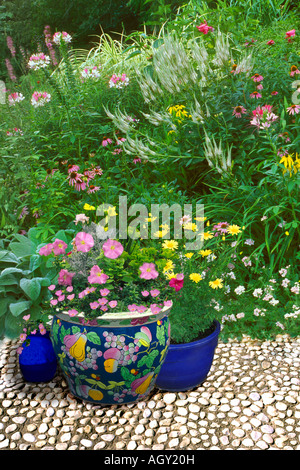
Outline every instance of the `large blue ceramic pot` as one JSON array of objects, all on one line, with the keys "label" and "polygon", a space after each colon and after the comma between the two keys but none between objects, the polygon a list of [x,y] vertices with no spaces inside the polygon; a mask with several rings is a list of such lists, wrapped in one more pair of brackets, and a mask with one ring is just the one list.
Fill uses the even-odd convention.
[{"label": "large blue ceramic pot", "polygon": [[145,398],[154,387],[157,376],[165,359],[170,341],[170,329],[168,315],[170,307],[156,315],[143,317],[126,312],[125,314],[111,314],[100,317],[92,322],[70,318],[67,314],[60,313],[54,316],[52,324],[51,335],[54,349],[59,361],[60,367],[68,383],[69,388],[72,394],[80,399],[102,405],[109,405],[123,403],[131,403]]},{"label": "large blue ceramic pot", "polygon": [[188,343],[174,345],[170,344],[166,359],[161,369],[156,381],[156,386],[162,390],[178,392],[192,389],[202,384],[207,377],[212,365],[215,350],[218,343],[218,338],[220,331],[220,323],[214,320],[215,330],[210,335],[202,339]]},{"label": "large blue ceramic pot", "polygon": [[27,336],[27,340],[22,345],[22,351],[19,356],[19,364],[22,375],[27,382],[31,382],[38,383],[51,381],[55,375],[57,368],[57,360],[48,331],[44,336],[37,332],[35,335],[31,334]]}]

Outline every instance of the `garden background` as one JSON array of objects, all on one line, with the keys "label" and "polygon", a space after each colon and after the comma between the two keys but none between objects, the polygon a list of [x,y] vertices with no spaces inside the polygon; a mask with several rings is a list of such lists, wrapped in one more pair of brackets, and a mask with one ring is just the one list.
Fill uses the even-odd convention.
[{"label": "garden background", "polygon": [[[38,312],[44,301],[43,273],[35,251],[37,244],[49,242],[64,230],[77,228],[76,215],[82,214],[97,222],[95,207],[105,202],[117,207],[119,195],[128,197],[128,205],[139,202],[149,206],[154,203],[204,204],[208,237],[218,235],[227,244],[243,243],[224,273],[215,306],[215,314],[222,322],[222,339],[247,335],[257,338],[271,338],[278,334],[299,335],[300,317],[299,239],[300,125],[300,13],[297,1],[246,0],[192,1],[188,2],[138,1],[22,1],[3,1],[0,7],[1,52],[0,79],[5,82],[5,98],[1,105],[0,144],[0,244],[0,335],[11,336],[20,317],[26,313],[26,304],[17,310],[9,309],[10,298],[23,299],[24,289],[20,288],[20,277],[38,280],[39,293],[30,309]],[[72,42],[54,44],[53,33],[66,30]],[[227,231],[228,225],[237,227],[235,234]],[[49,63],[37,61],[43,56],[49,57]],[[212,255],[208,245],[205,257]]]}]

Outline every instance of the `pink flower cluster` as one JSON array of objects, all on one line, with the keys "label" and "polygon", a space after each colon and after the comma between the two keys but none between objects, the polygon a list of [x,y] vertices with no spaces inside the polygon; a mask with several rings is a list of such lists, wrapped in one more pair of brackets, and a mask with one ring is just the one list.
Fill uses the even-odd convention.
[{"label": "pink flower cluster", "polygon": [[113,74],[109,81],[109,86],[110,88],[113,87],[121,89],[129,84],[129,79],[124,72],[121,76],[117,76],[116,74]]},{"label": "pink flower cluster", "polygon": [[23,132],[19,129],[15,127],[14,129],[6,131],[6,135],[8,136],[12,136],[23,135]]},{"label": "pink flower cluster", "polygon": [[36,108],[39,107],[43,106],[51,100],[51,96],[49,93],[45,92],[39,92],[35,91],[32,95],[31,102],[32,106]]},{"label": "pink flower cluster", "polygon": [[68,169],[68,175],[67,179],[69,180],[69,185],[72,185],[78,191],[87,189],[87,193],[90,194],[96,192],[101,188],[99,186],[89,185],[89,182],[94,179],[97,175],[100,176],[103,172],[100,167],[96,167],[92,164],[91,168],[87,169],[82,173],[80,173],[80,167],[77,165],[70,165]]},{"label": "pink flower cluster", "polygon": [[264,129],[270,127],[272,122],[276,121],[279,117],[273,113],[272,110],[273,105],[265,105],[261,107],[259,106],[254,110],[252,111],[253,117],[251,121],[250,120],[250,124],[255,126],[260,129]]},{"label": "pink flower cluster", "polygon": [[38,69],[47,67],[50,63],[50,57],[46,55],[43,53],[38,53],[31,56],[28,63],[28,67],[33,70],[38,70]]},{"label": "pink flower cluster", "polygon": [[8,96],[8,101],[10,106],[15,106],[15,104],[20,102],[24,100],[26,98],[21,94],[23,93],[14,92]]},{"label": "pink flower cluster", "polygon": [[100,78],[101,77],[100,70],[100,66],[88,66],[90,67],[85,67],[81,72],[81,77],[84,79],[92,79],[96,80]]},{"label": "pink flower cluster", "polygon": [[64,32],[56,32],[53,36],[52,40],[54,44],[59,45],[63,43],[69,43],[72,41],[72,37],[67,32],[63,31]]},{"label": "pink flower cluster", "polygon": [[66,249],[67,245],[64,241],[59,239],[55,239],[54,243],[49,243],[45,245],[39,250],[39,254],[43,256],[47,256],[53,253],[56,257],[57,256],[61,254],[65,254]]},{"label": "pink flower cluster", "polygon": [[201,32],[206,35],[210,31],[214,31],[214,28],[210,26],[208,26],[206,21],[203,23],[202,23],[198,26],[195,27]]}]

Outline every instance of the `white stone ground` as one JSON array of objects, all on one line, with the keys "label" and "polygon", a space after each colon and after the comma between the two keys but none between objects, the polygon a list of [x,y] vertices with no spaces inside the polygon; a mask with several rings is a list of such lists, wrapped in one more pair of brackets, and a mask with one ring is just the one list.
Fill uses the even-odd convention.
[{"label": "white stone ground", "polygon": [[291,338],[287,336],[278,336],[275,341],[256,341],[245,337],[242,342],[232,341],[225,343],[220,342],[216,351],[212,368],[206,381],[198,388],[182,393],[162,392],[156,388],[147,400],[132,405],[118,405],[102,407],[79,401],[70,395],[66,384],[59,372],[51,382],[42,384],[27,384],[19,371],[16,342],[6,340],[0,344],[0,450],[132,450],[222,450],[226,449],[267,450],[300,450],[300,338]]}]

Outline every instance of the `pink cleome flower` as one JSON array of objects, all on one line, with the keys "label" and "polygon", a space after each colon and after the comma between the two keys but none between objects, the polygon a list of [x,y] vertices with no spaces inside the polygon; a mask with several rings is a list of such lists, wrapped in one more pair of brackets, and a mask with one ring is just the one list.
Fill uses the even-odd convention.
[{"label": "pink cleome flower", "polygon": [[269,40],[267,43],[267,45],[274,45],[275,43],[275,41],[273,40]]},{"label": "pink cleome flower", "polygon": [[21,94],[23,93],[14,92],[8,96],[8,101],[10,106],[14,106],[15,104],[20,102],[26,98]]}]

